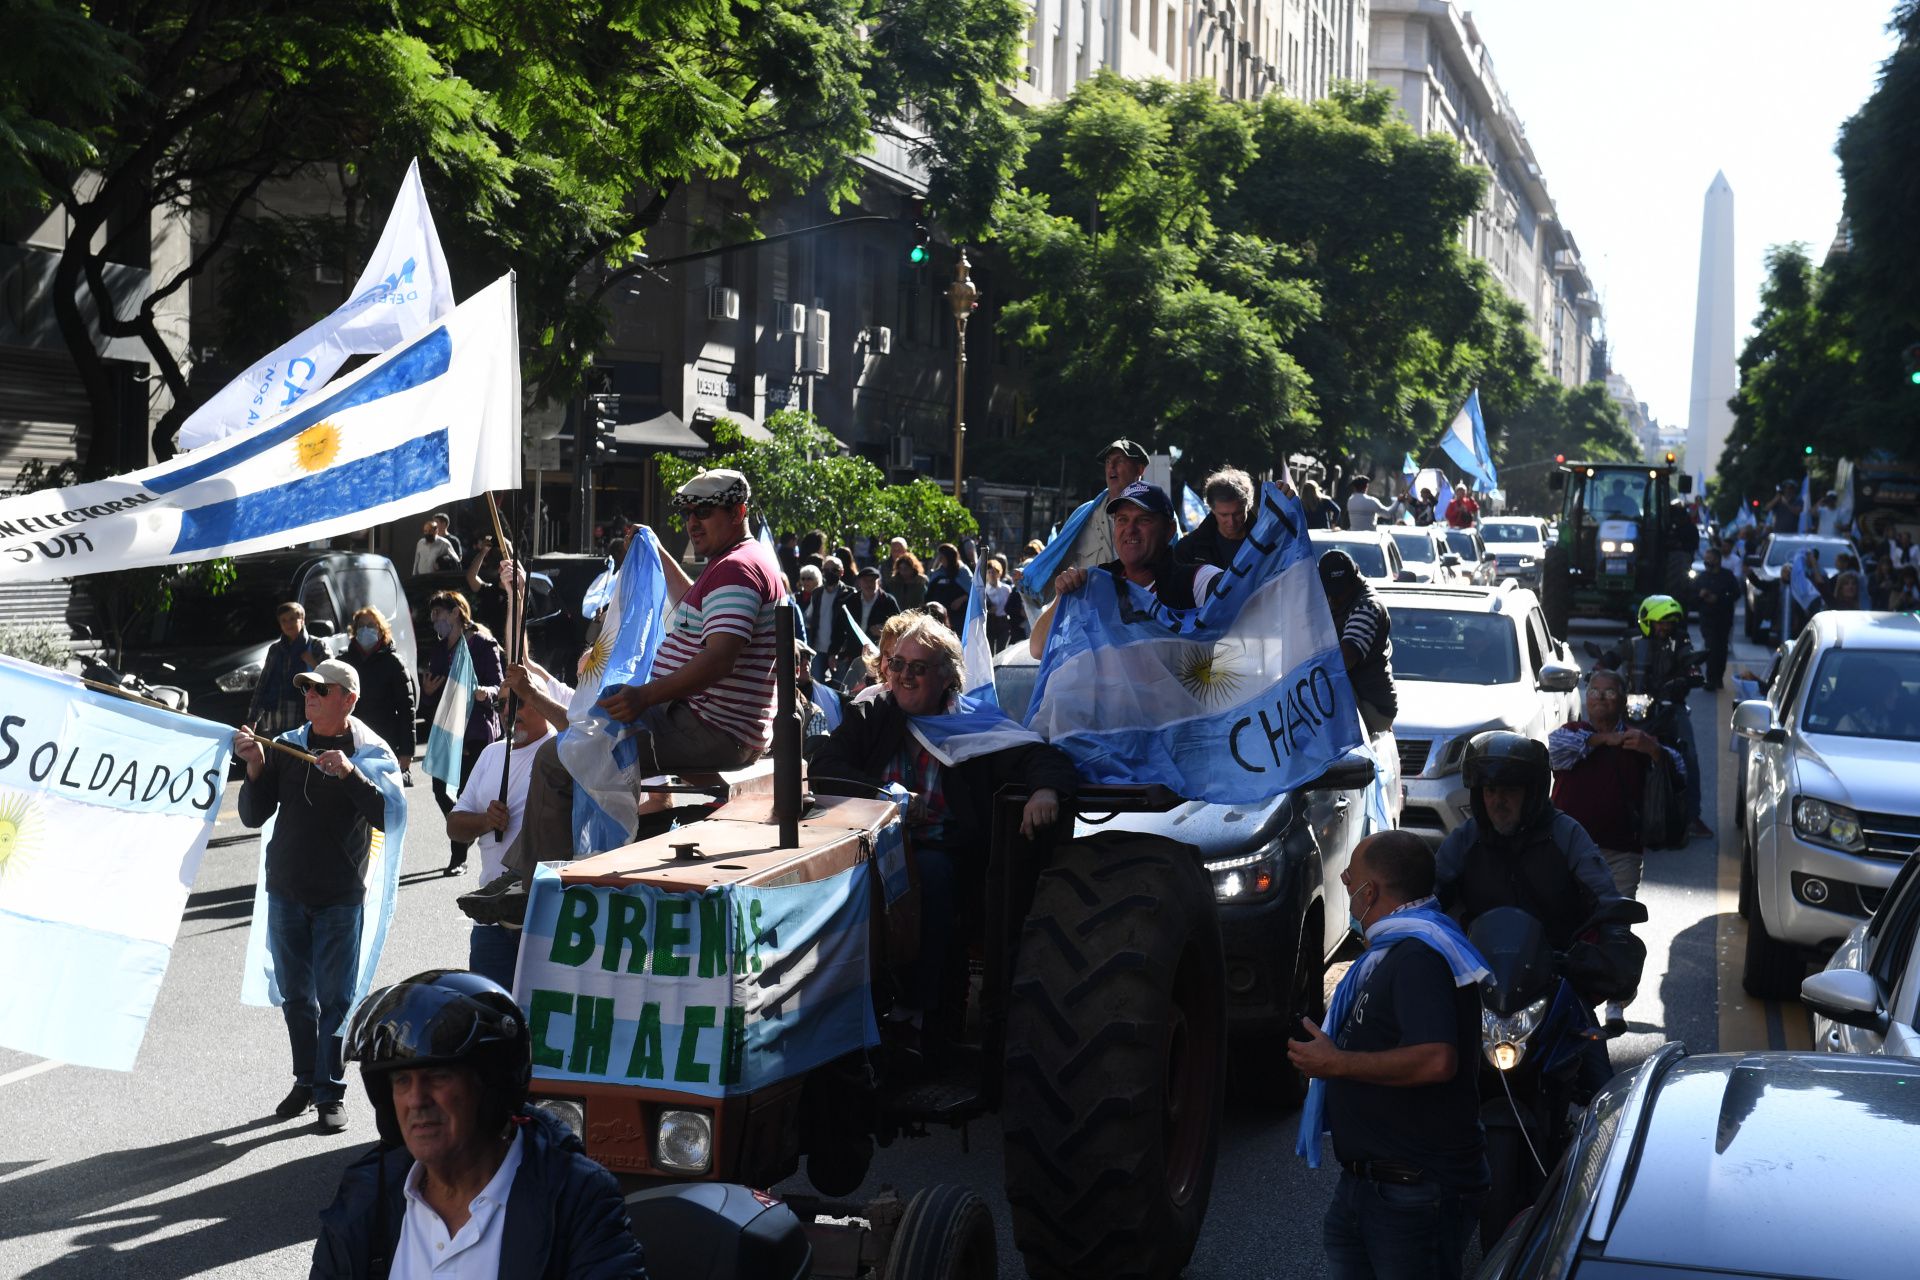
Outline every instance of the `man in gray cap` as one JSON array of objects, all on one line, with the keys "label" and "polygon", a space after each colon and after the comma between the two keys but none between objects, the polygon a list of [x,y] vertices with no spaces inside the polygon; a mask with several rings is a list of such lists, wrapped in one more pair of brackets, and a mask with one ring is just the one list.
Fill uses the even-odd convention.
[{"label": "man in gray cap", "polygon": [[269,950],[290,1040],[294,1085],[275,1113],[287,1120],[316,1105],[322,1129],[336,1132],[347,1126],[340,1033],[356,987],[371,831],[385,828],[385,798],[352,757],[371,748],[387,751],[381,740],[351,715],[359,696],[359,674],[347,663],[330,657],[292,678],[303,694],[306,725],[282,736],[316,757],[310,764],[284,752],[266,750],[247,725],[235,735],[234,751],[247,768],[237,807],[243,825],[257,829],[278,813],[265,858]]},{"label": "man in gray cap", "polygon": [[1148,456],[1142,445],[1122,437],[1110,443],[1096,456],[1102,467],[1106,490],[1101,506],[1086,523],[1067,561],[1068,565],[1084,569],[1112,561],[1116,554],[1112,521],[1100,513],[1132,485],[1141,480],[1148,467]]},{"label": "man in gray cap", "polygon": [[[659,555],[672,611],[648,681],[608,691],[597,704],[616,720],[639,727],[632,739],[640,750],[635,777],[741,768],[757,759],[770,747],[775,698],[775,606],[785,592],[780,566],[748,530],[749,481],[739,470],[724,469],[702,472],[677,490],[673,504],[684,520],[693,550],[707,562],[698,579],[689,579],[678,560],[662,549]],[[556,739],[542,746],[536,757],[521,833],[503,859],[507,870],[527,878],[537,862],[572,858],[572,780],[559,758]],[[583,684],[596,682],[591,667],[580,675]]]}]

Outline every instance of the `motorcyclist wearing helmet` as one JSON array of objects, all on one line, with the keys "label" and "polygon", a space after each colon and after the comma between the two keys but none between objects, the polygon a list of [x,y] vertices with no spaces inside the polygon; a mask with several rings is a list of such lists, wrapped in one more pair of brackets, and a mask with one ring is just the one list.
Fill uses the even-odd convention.
[{"label": "motorcyclist wearing helmet", "polygon": [[459,1275],[644,1280],[646,1267],[614,1176],[587,1157],[579,1139],[560,1120],[524,1106],[531,1074],[531,1039],[523,1013],[506,990],[476,973],[434,969],[371,994],[351,1019],[344,1056],[361,1064],[362,1080],[376,1115],[381,1142],[347,1170],[334,1203],[324,1212],[311,1275],[372,1280],[425,1278],[460,1254],[469,1254]]},{"label": "motorcyclist wearing helmet", "polygon": [[1698,758],[1691,722],[1685,705],[1688,691],[1705,683],[1700,670],[1704,657],[1689,644],[1684,607],[1672,596],[1655,594],[1644,599],[1637,613],[1638,636],[1633,637],[1627,648],[1626,676],[1629,693],[1651,696],[1673,702],[1670,745],[1680,752],[1686,770],[1684,793],[1692,836],[1709,838],[1714,834],[1702,821]]},{"label": "motorcyclist wearing helmet", "polygon": [[1631,952],[1637,947],[1625,923],[1594,924],[1624,902],[1599,848],[1580,824],[1551,805],[1552,777],[1547,746],[1515,732],[1493,731],[1477,734],[1467,746],[1462,778],[1470,789],[1473,816],[1450,834],[1436,853],[1437,892],[1442,906],[1468,927],[1485,911],[1504,906],[1521,908],[1541,922],[1551,948],[1566,955],[1568,976],[1582,996],[1594,1004],[1632,991],[1641,974]]}]

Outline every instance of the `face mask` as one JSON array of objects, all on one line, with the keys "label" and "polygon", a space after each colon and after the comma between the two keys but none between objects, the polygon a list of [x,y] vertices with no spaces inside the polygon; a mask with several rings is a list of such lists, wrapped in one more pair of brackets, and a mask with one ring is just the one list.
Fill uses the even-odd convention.
[{"label": "face mask", "polygon": [[1359,918],[1350,913],[1348,923],[1349,931],[1364,943],[1365,939],[1365,927]]},{"label": "face mask", "polygon": [[376,627],[364,626],[356,629],[356,638],[362,648],[371,651],[378,645],[380,634]]},{"label": "face mask", "polygon": [[444,617],[433,621],[434,629],[437,635],[443,640],[450,636],[453,628],[452,619]]}]

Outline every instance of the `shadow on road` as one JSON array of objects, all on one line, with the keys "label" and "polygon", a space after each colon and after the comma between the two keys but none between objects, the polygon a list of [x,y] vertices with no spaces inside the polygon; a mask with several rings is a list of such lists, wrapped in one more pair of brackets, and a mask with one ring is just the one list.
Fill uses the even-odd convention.
[{"label": "shadow on road", "polygon": [[182,921],[191,922],[250,917],[256,889],[250,884],[192,894],[187,901]]},{"label": "shadow on road", "polygon": [[1715,1005],[1718,983],[1717,933],[1720,917],[1711,915],[1701,918],[1673,936],[1660,986],[1661,1003],[1666,1012],[1666,1038],[1684,1042],[1691,1053],[1715,1052],[1718,1048],[1718,1027]]},{"label": "shadow on road", "polygon": [[[133,1276],[163,1280],[188,1277],[315,1239],[318,1212],[331,1199],[343,1169],[363,1149],[361,1145],[341,1146],[317,1137],[310,1126],[265,1119],[161,1145],[102,1154],[7,1182],[9,1236],[59,1233],[67,1237],[67,1253],[24,1275],[43,1278]],[[304,1139],[315,1144],[315,1153],[240,1178],[225,1180],[155,1203],[133,1203],[207,1177],[258,1148],[283,1141]]]}]

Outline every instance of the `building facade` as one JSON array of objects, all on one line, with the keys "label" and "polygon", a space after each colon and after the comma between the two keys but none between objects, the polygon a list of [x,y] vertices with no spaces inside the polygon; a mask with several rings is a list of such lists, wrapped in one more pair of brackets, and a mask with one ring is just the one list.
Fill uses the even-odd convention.
[{"label": "building facade", "polygon": [[1372,0],[1369,27],[1369,77],[1393,92],[1408,123],[1423,136],[1442,134],[1456,139],[1467,162],[1485,168],[1491,176],[1483,202],[1463,228],[1463,243],[1528,311],[1549,374],[1570,388],[1600,376],[1593,359],[1601,307],[1574,237],[1561,222],[1520,119],[1498,83],[1491,56],[1472,19],[1451,0]]}]

